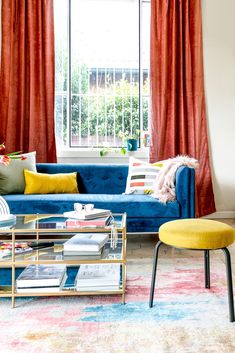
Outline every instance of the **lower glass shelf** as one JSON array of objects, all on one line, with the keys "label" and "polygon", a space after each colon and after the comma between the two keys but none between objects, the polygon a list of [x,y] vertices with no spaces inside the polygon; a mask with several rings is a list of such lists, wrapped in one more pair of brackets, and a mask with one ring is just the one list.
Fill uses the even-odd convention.
[{"label": "lower glass shelf", "polygon": [[[123,264],[117,264],[111,264],[111,266],[119,265],[118,274],[115,268],[116,276],[116,284],[112,283],[111,285],[106,279],[105,283],[99,282],[99,278],[95,285],[88,278],[88,284],[83,282],[79,282],[79,288],[77,287],[78,279],[78,273],[81,265],[74,266],[70,266],[66,267],[66,271],[59,287],[47,286],[48,285],[42,286],[34,287],[35,282],[30,288],[28,286],[17,288],[17,282],[15,282],[15,291],[12,295],[12,267],[4,268],[0,268],[0,297],[13,297],[54,296],[83,295],[122,294],[123,292],[123,288],[122,284],[124,280],[123,275]],[[24,271],[25,267],[16,267],[15,270],[15,279],[17,279],[23,271]],[[106,272],[106,267],[109,264],[103,264],[105,270]],[[99,264],[95,264],[96,268],[100,265]],[[90,269],[89,263],[88,268],[88,273]],[[82,277],[82,281],[84,280]]]}]

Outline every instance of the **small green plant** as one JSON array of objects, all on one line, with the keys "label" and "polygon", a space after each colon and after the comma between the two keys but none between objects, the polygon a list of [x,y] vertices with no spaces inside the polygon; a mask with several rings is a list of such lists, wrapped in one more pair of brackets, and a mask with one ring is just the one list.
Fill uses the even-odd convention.
[{"label": "small green plant", "polygon": [[105,147],[101,149],[100,149],[99,153],[101,157],[103,157],[107,155],[109,154],[107,153],[114,151],[112,152],[119,153],[119,152],[123,155],[127,154],[126,153],[126,148],[124,147],[117,148],[109,147]]},{"label": "small green plant", "polygon": [[138,140],[140,134],[140,130],[136,129],[134,135],[132,132],[132,134],[128,131],[127,130],[123,132],[124,131],[119,131],[118,136],[119,137],[123,140],[122,141],[123,146],[119,147],[103,147],[99,152],[101,157],[107,156],[109,152],[122,153],[120,154],[125,155],[127,151],[128,147],[127,144],[127,140],[130,139]]}]

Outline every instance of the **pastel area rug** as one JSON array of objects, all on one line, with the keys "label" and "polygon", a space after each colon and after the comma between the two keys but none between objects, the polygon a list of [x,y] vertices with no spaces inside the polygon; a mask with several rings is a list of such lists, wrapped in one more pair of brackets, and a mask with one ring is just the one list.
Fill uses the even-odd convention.
[{"label": "pastel area rug", "polygon": [[170,260],[162,259],[159,264],[158,281],[154,307],[150,310],[148,305],[151,271],[149,266],[139,263],[136,274],[130,269],[128,276],[128,287],[125,306],[120,303],[120,296],[106,296],[17,299],[17,308],[11,310],[11,302],[7,299],[0,299],[0,352],[13,353],[37,353],[121,353],[125,352],[142,353],[192,353],[196,352],[215,353],[235,353],[235,324],[228,321],[227,291],[224,264],[218,259],[211,264],[211,279],[212,285],[210,291],[204,288],[203,260],[201,258]]}]

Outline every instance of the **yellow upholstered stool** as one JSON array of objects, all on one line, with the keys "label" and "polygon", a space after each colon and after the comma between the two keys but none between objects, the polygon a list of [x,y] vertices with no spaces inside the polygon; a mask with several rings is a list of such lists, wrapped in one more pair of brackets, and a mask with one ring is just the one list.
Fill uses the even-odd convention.
[{"label": "yellow upholstered stool", "polygon": [[229,309],[230,322],[235,321],[234,310],[233,288],[232,279],[231,260],[229,250],[226,248],[233,243],[235,239],[235,233],[234,229],[226,224],[216,221],[204,219],[183,219],[164,223],[159,229],[159,241],[155,247],[153,268],[149,307],[153,307],[153,302],[155,283],[157,266],[158,254],[160,246],[164,243],[174,247],[195,250],[204,250],[205,278],[205,287],[210,289],[210,266],[209,251],[212,250],[222,249],[224,251],[226,262]]}]

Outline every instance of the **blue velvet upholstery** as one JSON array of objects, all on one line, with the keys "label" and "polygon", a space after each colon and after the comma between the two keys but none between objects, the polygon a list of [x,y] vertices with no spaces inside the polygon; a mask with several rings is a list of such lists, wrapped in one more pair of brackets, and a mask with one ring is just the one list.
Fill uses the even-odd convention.
[{"label": "blue velvet upholstery", "polygon": [[126,182],[127,177],[128,173],[128,165],[118,165],[98,164],[94,165],[90,164],[37,164],[37,171],[43,173],[63,173],[78,172],[78,186],[79,192],[83,193],[92,194],[120,194],[125,192]]},{"label": "blue velvet upholstery", "polygon": [[181,218],[194,218],[195,216],[195,170],[192,168],[185,167],[181,167],[177,170],[175,183],[176,185],[176,198],[179,203],[180,203],[182,212],[181,213]]},{"label": "blue velvet upholstery", "polygon": [[174,219],[194,217],[194,170],[187,167],[183,167],[179,168],[176,174],[176,194],[177,200],[173,202],[169,202],[165,205],[148,195],[122,195],[125,190],[128,169],[128,165],[118,165],[98,164],[94,165],[84,164],[37,164],[37,171],[44,173],[59,173],[78,172],[78,184],[79,194],[60,194],[38,195],[27,195],[17,194],[4,196],[10,207],[11,213],[18,214],[46,213],[59,214],[72,209],[75,202],[88,203],[94,203],[95,207],[109,209],[114,213],[118,213],[127,212],[127,232],[156,232],[161,224]]}]

